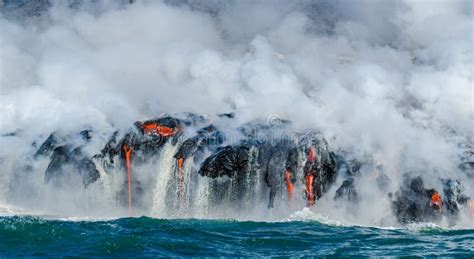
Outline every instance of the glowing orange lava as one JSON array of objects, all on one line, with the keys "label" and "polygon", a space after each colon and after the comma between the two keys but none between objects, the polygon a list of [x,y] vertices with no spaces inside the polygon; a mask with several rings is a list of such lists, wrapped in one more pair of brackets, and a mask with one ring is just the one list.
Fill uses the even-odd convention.
[{"label": "glowing orange lava", "polygon": [[182,171],[183,166],[184,158],[180,158],[177,160],[178,174],[178,196],[181,203],[182,195],[183,183],[184,177]]},{"label": "glowing orange lava", "polygon": [[314,177],[312,174],[308,174],[305,178],[306,184],[306,195],[308,200],[309,206],[313,206],[315,202],[315,199],[313,191],[313,185]]},{"label": "glowing orange lava", "polygon": [[311,147],[308,155],[307,161],[312,162],[316,160],[316,155],[315,151],[313,147]]},{"label": "glowing orange lava", "polygon": [[288,168],[286,171],[285,169],[285,174],[284,174],[286,186],[286,188],[287,186],[288,196],[291,201],[293,190],[293,185],[291,181],[291,172]]},{"label": "glowing orange lava", "polygon": [[141,126],[145,134],[149,135],[150,134],[157,134],[164,137],[172,136],[176,134],[178,130],[168,127],[154,123],[148,123],[146,124],[142,124]]},{"label": "glowing orange lava", "polygon": [[132,211],[132,200],[131,181],[131,164],[130,166],[131,157],[133,149],[124,144],[123,147],[124,152],[125,152],[126,165],[128,184],[128,202],[129,214],[131,217]]},{"label": "glowing orange lava", "polygon": [[436,205],[437,207],[441,209],[442,205],[442,201],[441,197],[438,192],[436,192],[431,196],[431,200],[430,205],[432,206]]}]

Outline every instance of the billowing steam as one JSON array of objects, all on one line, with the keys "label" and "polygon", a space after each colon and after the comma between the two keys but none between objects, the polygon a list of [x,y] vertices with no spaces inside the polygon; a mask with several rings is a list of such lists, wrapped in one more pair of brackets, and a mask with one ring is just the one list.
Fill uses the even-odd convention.
[{"label": "billowing steam", "polygon": [[[18,133],[16,138],[1,137],[0,204],[8,201],[8,189],[15,182],[11,174],[14,162],[31,152],[31,143],[43,141],[52,131],[77,132],[85,128],[92,128],[105,136],[115,129],[128,129],[136,120],[153,117],[162,113],[194,112],[211,116],[224,112],[236,112],[236,125],[257,119],[266,119],[272,116],[292,120],[294,129],[315,128],[321,131],[333,148],[347,151],[352,157],[378,164],[391,180],[390,192],[400,184],[402,174],[408,172],[422,176],[429,186],[440,188],[439,179],[449,177],[462,180],[470,197],[474,196],[474,179],[457,168],[463,161],[472,160],[474,124],[474,50],[473,1],[427,1],[407,0],[378,2],[374,1],[181,1],[137,1],[132,4],[103,0],[89,4],[78,1],[55,1],[38,16],[24,14],[4,5],[0,19],[0,134]],[[371,172],[364,172],[356,183],[363,199],[354,215],[348,216],[332,204],[332,199],[323,200],[315,211],[338,219],[370,224],[380,224],[380,219],[389,212],[386,195],[363,179],[370,178]],[[78,212],[86,208],[57,203],[54,211]],[[25,190],[24,198],[34,204],[51,196],[37,197],[34,190]],[[43,184],[42,174],[30,180]],[[76,192],[71,199],[78,200],[85,194]],[[95,152],[105,143],[98,143]]]}]

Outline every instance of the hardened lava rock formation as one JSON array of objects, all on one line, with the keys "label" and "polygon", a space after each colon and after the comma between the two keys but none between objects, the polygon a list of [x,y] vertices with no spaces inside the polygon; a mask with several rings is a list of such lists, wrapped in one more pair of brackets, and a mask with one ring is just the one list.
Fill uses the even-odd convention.
[{"label": "hardened lava rock formation", "polygon": [[[199,176],[209,179],[229,179],[212,182],[213,192],[209,193],[214,203],[218,204],[226,200],[238,205],[240,201],[247,199],[252,187],[260,180],[265,183],[267,206],[272,209],[277,198],[285,197],[289,202],[296,195],[295,186],[301,186],[307,206],[312,206],[334,186],[334,201],[345,201],[355,204],[360,200],[355,184],[361,165],[358,161],[345,159],[345,153],[331,149],[329,144],[317,130],[303,130],[286,134],[291,123],[280,119],[277,124],[256,122],[244,124],[231,131],[220,129],[218,125],[225,125],[233,120],[234,114],[222,114],[216,117],[218,123],[211,123],[206,117],[189,113],[174,116],[164,115],[150,120],[138,121],[126,132],[114,132],[98,154],[88,156],[83,150],[93,137],[93,129],[88,129],[69,136],[54,132],[38,147],[33,159],[48,159],[49,163],[44,175],[45,184],[61,184],[65,172],[79,176],[85,188],[100,179],[101,175],[97,167],[99,165],[106,171],[122,172],[126,175],[122,190],[116,195],[122,204],[131,208],[140,204],[140,197],[143,193],[142,183],[136,179],[140,166],[157,160],[163,153],[166,146],[174,146],[172,158],[174,164],[171,184],[175,186],[176,198],[179,204],[194,195],[189,186],[198,181]],[[438,221],[443,214],[455,219],[459,213],[461,207],[474,206],[469,198],[464,193],[464,188],[458,180],[444,179],[444,190],[426,189],[420,177],[411,178],[406,174],[400,191],[388,195],[392,201],[392,210],[401,224],[424,221]],[[375,184],[382,190],[388,185],[390,180],[383,172],[376,180]],[[335,186],[338,178],[341,185]]]},{"label": "hardened lava rock formation", "polygon": [[[250,123],[237,128],[233,134],[237,134],[240,140],[229,143],[226,133],[209,123],[205,117],[193,114],[187,114],[180,117],[166,115],[150,120],[136,122],[133,128],[124,133],[115,132],[99,153],[91,157],[84,156],[81,146],[90,140],[91,130],[85,130],[73,136],[61,136],[57,133],[52,133],[39,148],[34,157],[49,157],[50,161],[45,173],[45,182],[60,181],[62,169],[67,168],[80,176],[85,187],[98,180],[100,176],[92,160],[101,161],[105,168],[117,166],[127,173],[126,185],[131,185],[129,189],[133,190],[133,185],[137,185],[133,180],[133,168],[157,158],[166,144],[177,145],[177,150],[173,157],[176,164],[176,174],[178,195],[181,195],[184,181],[183,166],[187,160],[191,160],[197,166],[192,169],[194,174],[210,178],[227,177],[233,179],[235,185],[242,185],[251,174],[260,174],[256,177],[262,177],[269,189],[268,207],[273,207],[275,195],[285,189],[290,199],[293,195],[293,185],[298,181],[304,183],[305,189],[304,193],[309,205],[313,205],[317,199],[321,198],[335,181],[338,175],[348,179],[339,189],[335,198],[340,199],[345,198],[354,200],[357,194],[352,183],[355,172],[350,171],[349,163],[341,156],[332,151],[326,141],[317,131],[309,130],[288,136],[283,134],[285,128],[291,123],[284,121],[275,127],[264,123]],[[231,120],[235,114],[222,114],[218,117],[222,120]]]}]

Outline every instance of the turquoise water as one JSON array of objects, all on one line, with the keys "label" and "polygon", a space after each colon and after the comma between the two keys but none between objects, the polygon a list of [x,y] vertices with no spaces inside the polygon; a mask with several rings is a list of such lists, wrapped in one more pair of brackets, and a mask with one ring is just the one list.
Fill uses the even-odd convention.
[{"label": "turquoise water", "polygon": [[26,216],[14,216],[10,217],[0,217],[0,256],[36,255],[71,256],[77,255],[88,256],[112,255],[121,256],[143,256],[150,255],[173,256],[259,256],[267,255],[280,256],[327,255],[415,255],[426,256],[453,255],[474,256],[474,230],[453,230],[429,227],[422,227],[415,230],[403,229],[384,229],[368,227],[350,227],[326,225],[316,221],[264,222],[243,222],[228,220],[167,220],[144,217],[138,218],[125,218],[107,221],[73,221],[55,220]]}]

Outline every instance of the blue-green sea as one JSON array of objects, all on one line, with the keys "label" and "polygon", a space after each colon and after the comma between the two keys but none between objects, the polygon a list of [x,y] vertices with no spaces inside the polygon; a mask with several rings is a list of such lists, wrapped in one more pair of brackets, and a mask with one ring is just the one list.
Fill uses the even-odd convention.
[{"label": "blue-green sea", "polygon": [[107,255],[126,256],[318,256],[322,255],[347,256],[465,256],[470,257],[474,256],[474,230],[459,230],[434,227],[387,229],[371,227],[341,226],[328,225],[315,221],[259,222],[246,222],[230,220],[202,220],[190,219],[168,220],[145,217],[135,218],[125,218],[103,221],[76,221],[56,220],[27,216],[0,217],[0,256],[103,256]]}]

